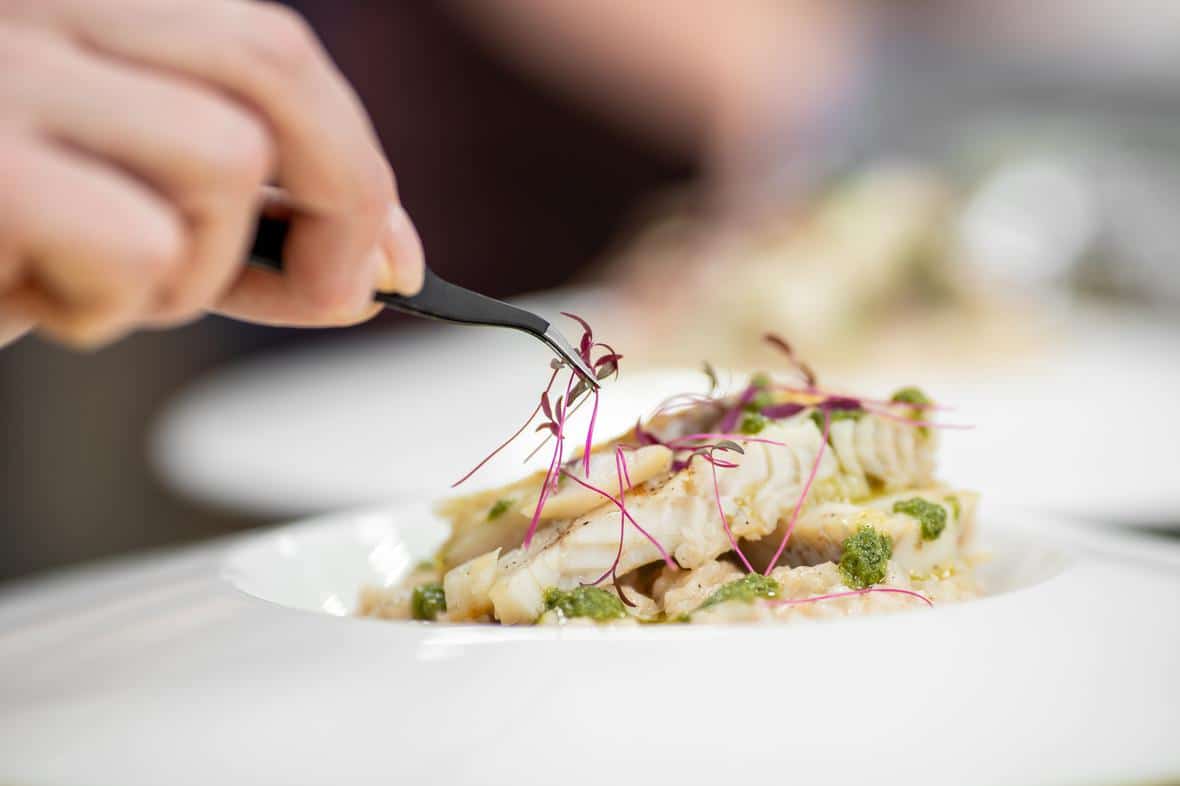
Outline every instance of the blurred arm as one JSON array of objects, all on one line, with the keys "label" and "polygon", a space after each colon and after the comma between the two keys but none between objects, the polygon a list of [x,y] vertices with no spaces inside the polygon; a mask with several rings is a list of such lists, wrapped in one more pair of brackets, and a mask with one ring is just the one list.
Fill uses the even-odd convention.
[{"label": "blurred arm", "polygon": [[628,126],[637,127],[661,143],[701,154],[712,167],[727,167],[726,161],[770,127],[777,130],[810,123],[813,115],[827,111],[826,104],[845,93],[853,76],[861,23],[854,7],[839,0],[699,0],[690,4],[674,0],[594,0],[455,0],[472,29],[540,79],[583,98]]}]

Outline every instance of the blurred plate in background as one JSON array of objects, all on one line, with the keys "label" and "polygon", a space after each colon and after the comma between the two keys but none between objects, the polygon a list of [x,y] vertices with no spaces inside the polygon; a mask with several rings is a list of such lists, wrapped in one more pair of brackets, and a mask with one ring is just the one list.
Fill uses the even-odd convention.
[{"label": "blurred plate in background", "polygon": [[[159,470],[174,487],[197,500],[267,516],[296,515],[393,500],[436,499],[461,475],[513,432],[530,412],[547,375],[548,351],[534,341],[513,333],[431,325],[392,335],[368,335],[254,361],[218,373],[181,395],[163,415],[156,430],[154,452]],[[1180,522],[1180,407],[1180,366],[1174,360],[1180,328],[1109,310],[1076,310],[1063,316],[1061,345],[1003,371],[957,363],[953,369],[920,365],[883,376],[868,368],[841,381],[854,390],[882,394],[914,382],[957,408],[946,419],[973,424],[971,432],[944,432],[940,474],[957,484],[981,490],[987,503],[1033,507],[1117,524],[1175,526]],[[696,370],[638,370],[624,363],[622,378],[603,395],[599,435],[622,431],[669,394],[704,389],[704,377]],[[569,308],[590,314],[610,340],[609,299],[600,291],[583,289],[554,292],[528,301],[545,315]],[[536,441],[524,438],[474,478],[472,489],[514,480],[522,474],[521,461]]]}]

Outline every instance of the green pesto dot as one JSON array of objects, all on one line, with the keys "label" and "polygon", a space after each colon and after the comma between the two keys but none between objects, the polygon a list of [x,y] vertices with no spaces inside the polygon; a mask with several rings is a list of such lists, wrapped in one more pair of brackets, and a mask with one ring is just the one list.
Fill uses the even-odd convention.
[{"label": "green pesto dot", "polygon": [[591,586],[580,586],[567,591],[551,587],[544,592],[545,610],[556,610],[566,618],[584,617],[600,621],[621,618],[626,616],[624,605],[614,592]]},{"label": "green pesto dot", "polygon": [[772,393],[766,390],[762,390],[755,394],[743,407],[744,411],[758,413],[770,406],[774,403],[774,397]]},{"label": "green pesto dot", "polygon": [[768,422],[767,418],[757,413],[746,413],[742,416],[739,427],[739,431],[743,434],[752,435],[759,433],[764,429]]},{"label": "green pesto dot", "polygon": [[[858,409],[854,410],[832,410],[828,412],[829,417],[829,421],[832,425],[837,422],[850,420],[853,421],[859,420],[865,414],[864,410]],[[811,420],[815,423],[818,429],[822,432],[824,427],[824,416],[823,412],[817,409],[812,411],[809,416]]]},{"label": "green pesto dot", "polygon": [[897,403],[905,403],[920,407],[930,406],[933,402],[920,388],[913,386],[909,386],[900,389],[891,396],[891,401]]},{"label": "green pesto dot", "polygon": [[446,602],[444,589],[439,582],[431,582],[420,585],[413,590],[411,601],[412,617],[417,620],[434,621],[440,613],[446,612]]},{"label": "green pesto dot", "polygon": [[508,498],[502,498],[495,503],[490,509],[487,515],[487,520],[490,521],[497,519],[510,509],[514,501]]},{"label": "green pesto dot", "polygon": [[772,385],[772,381],[769,375],[764,372],[760,372],[753,374],[748,385],[755,388],[764,389],[769,387]]},{"label": "green pesto dot", "polygon": [[757,598],[764,598],[771,599],[777,597],[781,591],[781,585],[776,580],[758,573],[749,573],[741,578],[726,584],[714,591],[700,607],[702,609],[725,602],[736,601],[751,603]]},{"label": "green pesto dot", "polygon": [[889,536],[878,532],[868,524],[861,524],[853,534],[846,538],[842,546],[843,551],[838,567],[847,585],[855,589],[864,589],[885,579],[888,561],[892,555],[892,541]]},{"label": "green pesto dot", "polygon": [[909,499],[896,502],[893,507],[893,512],[908,515],[918,520],[921,526],[921,536],[923,540],[936,540],[946,527],[947,519],[947,511],[943,506],[919,497]]}]

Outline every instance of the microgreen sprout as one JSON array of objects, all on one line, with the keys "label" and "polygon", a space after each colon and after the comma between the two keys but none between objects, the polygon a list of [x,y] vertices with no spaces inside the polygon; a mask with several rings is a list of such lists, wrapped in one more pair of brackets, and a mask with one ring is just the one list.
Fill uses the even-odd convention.
[{"label": "microgreen sprout", "polygon": [[794,370],[801,376],[809,390],[814,389],[817,382],[815,374],[808,365],[799,359],[788,342],[774,333],[765,333],[763,339],[768,343],[781,351],[786,355]]},{"label": "microgreen sprout", "polygon": [[871,593],[887,593],[904,595],[921,600],[928,606],[933,607],[933,601],[922,593],[902,588],[888,587],[867,587],[862,589],[832,593],[800,599],[781,599],[768,601],[768,605],[775,606],[787,606],[804,604],[846,597],[859,596]]},{"label": "microgreen sprout", "polygon": [[783,419],[794,416],[807,408],[805,405],[788,401],[787,403],[773,404],[762,409],[761,414],[765,417],[774,420]]},{"label": "microgreen sprout", "polygon": [[[627,518],[625,495],[627,489],[631,488],[632,484],[626,462],[623,445],[615,447],[615,457],[617,481],[619,490],[618,505],[620,513],[619,542],[613,562],[595,581],[591,582],[588,586],[595,586],[603,582],[609,576],[620,600],[627,606],[635,606],[626,596],[618,582],[617,570],[621,560],[625,539],[625,529]],[[652,541],[659,548],[658,544],[652,537]]]},{"label": "microgreen sprout", "polygon": [[703,371],[709,382],[709,387],[707,395],[710,397],[714,396],[719,388],[719,379],[716,371],[712,365],[706,361],[703,364]]},{"label": "microgreen sprout", "polygon": [[817,474],[828,441],[831,423],[831,412],[823,409],[822,431],[821,438],[811,470],[794,508],[786,530],[773,556],[765,569],[766,576],[773,570],[787,545]]},{"label": "microgreen sprout", "polygon": [[[452,486],[458,486],[468,479],[517,438],[542,414],[543,419],[534,431],[548,434],[536,450],[541,449],[551,438],[555,442],[552,456],[542,484],[536,507],[523,540],[524,547],[528,548],[539,524],[541,513],[549,496],[556,488],[561,475],[568,420],[588,398],[593,398],[593,406],[584,444],[582,459],[583,473],[588,477],[600,392],[579,376],[577,370],[571,369],[564,393],[554,400],[551,395],[559,374],[567,365],[557,359],[551,363],[552,373],[535,409],[521,427]],[[563,315],[577,322],[584,329],[577,350],[580,357],[594,372],[598,381],[617,376],[622,356],[609,345],[595,340],[590,325],[579,316],[563,312]],[[535,449],[526,461],[536,453]]]},{"label": "microgreen sprout", "polygon": [[659,542],[645,529],[637,522],[630,512],[626,510],[625,504],[605,490],[593,485],[570,473],[563,471],[563,475],[585,488],[599,495],[619,508],[623,516],[642,534],[653,544],[669,568],[674,570],[678,568],[675,562]]},{"label": "microgreen sprout", "polygon": [[744,454],[744,450],[736,443],[725,439],[715,444],[702,447],[693,451],[688,461],[698,456],[710,464],[717,509],[725,532],[732,548],[750,574],[754,572],[752,565],[738,544],[723,506],[721,496],[717,471],[718,467],[732,468],[737,467],[737,463],[731,462],[716,458],[715,453],[719,450],[725,452],[730,451]]}]

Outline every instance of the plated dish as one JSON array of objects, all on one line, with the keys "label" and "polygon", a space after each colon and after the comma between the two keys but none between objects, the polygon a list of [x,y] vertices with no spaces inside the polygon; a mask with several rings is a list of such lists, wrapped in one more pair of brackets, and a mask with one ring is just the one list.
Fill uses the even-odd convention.
[{"label": "plated dish", "polygon": [[736,367],[759,368],[774,358],[757,339],[767,329],[792,337],[803,354],[833,372],[878,368],[901,369],[932,365],[949,368],[1008,367],[1059,343],[1041,303],[996,273],[992,251],[978,249],[964,223],[965,198],[941,173],[916,165],[887,161],[850,173],[803,200],[788,201],[756,215],[720,220],[708,212],[683,205],[664,210],[616,255],[608,272],[612,288],[620,294],[621,312],[632,324],[631,360],[661,365],[692,364],[702,357],[723,358]]},{"label": "plated dish", "polygon": [[[772,622],[900,611],[971,599],[981,594],[970,551],[978,495],[940,482],[934,474],[941,408],[921,390],[907,386],[880,400],[826,391],[783,339],[767,336],[786,364],[787,375],[754,374],[738,393],[718,394],[716,375],[706,366],[709,391],[675,396],[616,438],[593,445],[594,417],[576,444],[568,420],[592,396],[571,379],[563,394],[554,393],[557,367],[534,415],[513,437],[535,428],[553,451],[548,468],[509,485],[447,500],[437,510],[450,523],[450,536],[436,554],[394,587],[372,586],[362,591],[357,612],[363,616],[443,622],[491,622],[511,625]],[[609,346],[596,344],[587,325],[581,351],[604,377],[616,372],[619,355]]]}]

